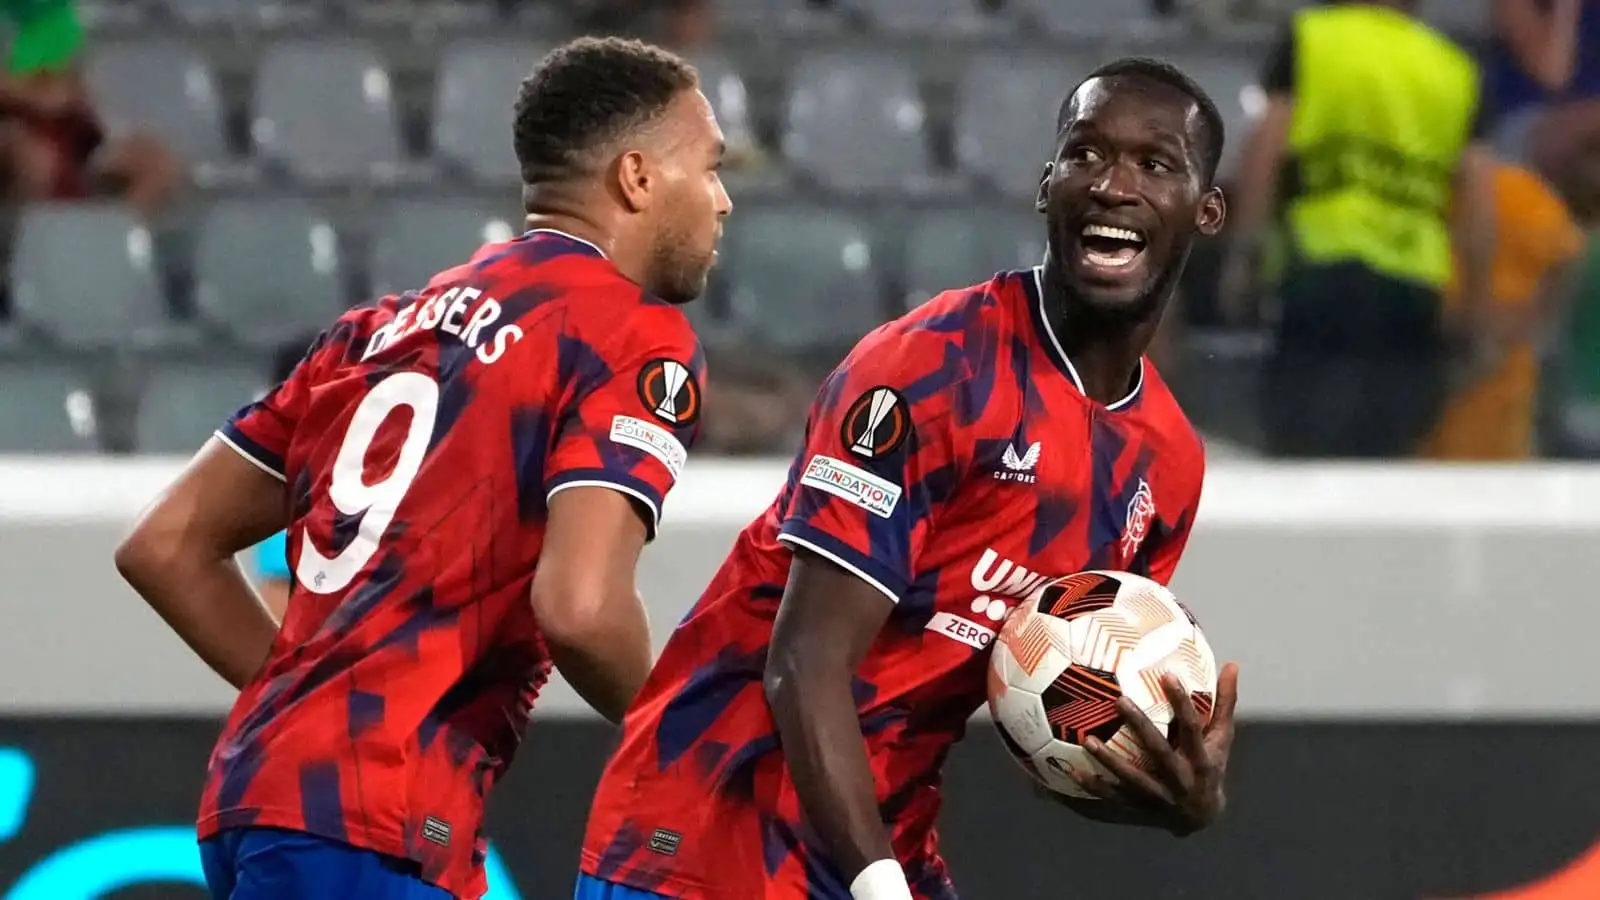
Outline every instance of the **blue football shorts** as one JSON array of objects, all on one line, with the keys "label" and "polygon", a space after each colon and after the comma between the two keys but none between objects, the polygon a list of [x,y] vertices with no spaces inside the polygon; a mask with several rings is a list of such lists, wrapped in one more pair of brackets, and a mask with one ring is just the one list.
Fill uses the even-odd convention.
[{"label": "blue football shorts", "polygon": [[421,880],[415,863],[298,832],[266,828],[241,828],[225,831],[199,844],[203,870],[213,900],[434,900],[452,900],[451,893]]},{"label": "blue football shorts", "polygon": [[608,882],[585,874],[579,874],[573,900],[669,900],[662,895]]}]

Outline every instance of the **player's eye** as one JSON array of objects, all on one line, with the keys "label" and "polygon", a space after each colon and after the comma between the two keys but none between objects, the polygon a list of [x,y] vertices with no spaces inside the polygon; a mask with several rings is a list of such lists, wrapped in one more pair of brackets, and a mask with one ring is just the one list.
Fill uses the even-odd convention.
[{"label": "player's eye", "polygon": [[1100,154],[1092,148],[1084,145],[1077,145],[1067,149],[1066,155],[1067,161],[1077,164],[1084,164],[1096,162],[1101,159]]},{"label": "player's eye", "polygon": [[1144,162],[1144,168],[1149,171],[1161,174],[1171,173],[1175,170],[1173,166],[1161,159],[1157,158],[1147,158]]}]

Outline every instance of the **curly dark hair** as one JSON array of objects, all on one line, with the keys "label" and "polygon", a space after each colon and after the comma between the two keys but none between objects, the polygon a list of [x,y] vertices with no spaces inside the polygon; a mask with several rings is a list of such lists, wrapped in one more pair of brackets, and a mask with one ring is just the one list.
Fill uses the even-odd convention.
[{"label": "curly dark hair", "polygon": [[1191,98],[1199,108],[1202,125],[1200,159],[1208,185],[1214,179],[1223,153],[1225,134],[1223,118],[1215,102],[1199,84],[1177,67],[1157,59],[1141,57],[1129,57],[1116,60],[1100,67],[1086,76],[1068,95],[1060,107],[1057,120],[1058,130],[1067,124],[1066,119],[1073,97],[1084,83],[1094,79],[1127,76],[1146,79],[1175,89]]},{"label": "curly dark hair", "polygon": [[567,181],[594,171],[601,162],[594,153],[625,135],[656,120],[679,94],[698,85],[697,71],[681,57],[659,47],[636,40],[613,37],[575,39],[549,53],[522,83],[515,105],[514,147],[525,185]]}]

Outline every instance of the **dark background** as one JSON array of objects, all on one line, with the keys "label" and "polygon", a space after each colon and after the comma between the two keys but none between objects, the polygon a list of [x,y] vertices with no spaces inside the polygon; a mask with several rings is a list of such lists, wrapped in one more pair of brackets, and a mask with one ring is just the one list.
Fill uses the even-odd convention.
[{"label": "dark background", "polygon": [[[1183,898],[1187,900],[1417,900],[1479,893],[1525,883],[1562,865],[1600,837],[1600,724],[1247,724],[1237,739],[1226,819],[1210,832],[1181,842],[1161,834],[1090,824],[1030,795],[1022,774],[982,723],[951,757],[943,833],[944,848],[966,900]],[[0,886],[9,886],[26,867],[56,847],[115,827],[192,822],[197,790],[216,726],[208,720],[131,719],[0,719],[0,745],[25,748],[39,769],[29,817],[19,836],[0,847]],[[493,802],[491,833],[526,900],[566,900],[592,785],[614,738],[611,728],[595,721],[540,721]],[[174,886],[123,890],[114,900],[200,900],[194,889]]]}]

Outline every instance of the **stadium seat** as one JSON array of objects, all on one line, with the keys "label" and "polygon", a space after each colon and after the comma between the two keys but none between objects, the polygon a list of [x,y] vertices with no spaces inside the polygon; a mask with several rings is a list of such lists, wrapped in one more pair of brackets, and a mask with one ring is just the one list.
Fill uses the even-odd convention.
[{"label": "stadium seat", "polygon": [[1044,218],[1027,208],[989,209],[964,207],[917,212],[905,232],[903,284],[905,308],[915,307],[937,293],[979,283],[999,271],[1033,267],[1042,261],[1046,245]]},{"label": "stadium seat", "polygon": [[774,33],[815,31],[839,25],[837,19],[825,5],[811,3],[806,0],[713,0],[713,10],[718,22],[733,31],[754,30],[769,35]]},{"label": "stadium seat", "polygon": [[935,36],[945,34],[969,34],[984,31],[995,23],[980,13],[973,0],[919,0],[915,3],[904,0],[846,0],[846,7],[869,20],[880,30],[898,35]]},{"label": "stadium seat", "polygon": [[279,41],[266,47],[258,69],[252,136],[258,155],[301,179],[320,182],[356,180],[390,181],[402,176],[405,168],[390,78],[374,47],[357,39],[305,39]]},{"label": "stadium seat", "polygon": [[209,28],[221,26],[262,28],[304,23],[314,19],[318,11],[316,3],[308,0],[212,0],[160,0],[160,4],[170,14],[192,27]]},{"label": "stadium seat", "polygon": [[1010,0],[1008,5],[1022,13],[1029,23],[1054,36],[1092,40],[1154,40],[1180,35],[1184,26],[1180,20],[1161,17],[1155,12],[1153,0],[1133,0],[1129,2],[1110,2],[1106,0]]},{"label": "stadium seat", "polygon": [[793,352],[833,352],[847,347],[884,320],[879,279],[870,232],[860,219],[842,210],[800,207],[788,208],[772,207],[743,211],[739,225],[723,239],[727,249],[730,310],[734,327],[762,345]]},{"label": "stadium seat", "polygon": [[215,75],[206,60],[189,45],[176,41],[160,41],[98,44],[88,58],[86,78],[111,133],[138,130],[159,136],[170,144],[203,183],[231,164],[225,137],[223,101]]},{"label": "stadium seat", "polygon": [[1170,55],[1169,60],[1200,84],[1216,103],[1224,121],[1226,140],[1221,168],[1224,173],[1231,172],[1251,135],[1254,119],[1265,105],[1265,97],[1259,86],[1259,61],[1214,51],[1205,53],[1179,52]]},{"label": "stadium seat", "polygon": [[65,364],[41,361],[12,361],[0,365],[0,445],[0,453],[55,453],[92,452],[96,450],[98,426],[92,382],[83,373]]},{"label": "stadium seat", "polygon": [[141,453],[189,454],[194,453],[234,411],[258,398],[267,387],[267,368],[255,360],[228,363],[176,361],[158,363],[149,369],[143,382],[138,407],[136,446]]},{"label": "stadium seat", "polygon": [[239,343],[266,349],[328,326],[346,305],[338,236],[329,220],[306,202],[293,198],[220,201],[207,212],[200,227],[195,250],[195,307],[203,324]]},{"label": "stadium seat", "polygon": [[374,295],[381,295],[422,288],[435,273],[466,261],[483,243],[507,240],[522,230],[523,218],[514,195],[508,193],[506,202],[492,204],[483,200],[440,198],[394,200],[379,212],[380,217],[374,226],[373,253],[370,270]]},{"label": "stadium seat", "polygon": [[698,54],[692,60],[700,75],[701,89],[710,102],[725,136],[730,154],[747,152],[756,144],[755,127],[747,83],[739,67],[727,57],[714,54]]},{"label": "stadium seat", "polygon": [[549,49],[536,43],[462,40],[448,45],[443,52],[435,86],[432,142],[435,156],[473,179],[499,184],[515,184],[519,177],[510,124],[515,101],[521,83]]},{"label": "stadium seat", "polygon": [[804,57],[792,74],[782,145],[785,156],[808,175],[840,191],[885,190],[915,186],[933,173],[927,134],[927,116],[915,71],[908,64],[891,56],[845,51],[824,52]]},{"label": "stadium seat", "polygon": [[21,214],[11,268],[14,314],[20,326],[42,333],[65,346],[88,349],[158,343],[167,333],[168,315],[152,233],[121,205],[82,204],[29,206]]},{"label": "stadium seat", "polygon": [[1065,51],[1047,55],[985,55],[975,58],[961,75],[957,90],[955,121],[955,147],[958,166],[1011,196],[1030,197],[1036,194],[1043,166],[1053,156],[1056,115],[1063,100],[1082,76],[1093,68],[1093,63]]}]

